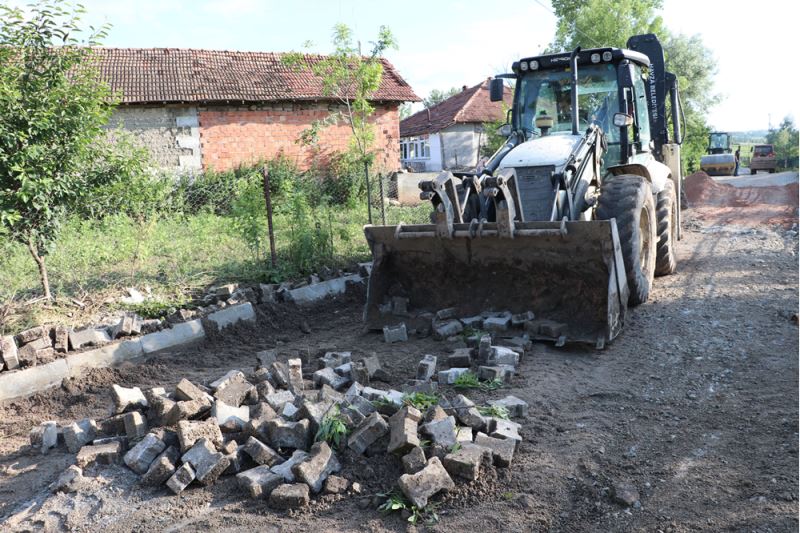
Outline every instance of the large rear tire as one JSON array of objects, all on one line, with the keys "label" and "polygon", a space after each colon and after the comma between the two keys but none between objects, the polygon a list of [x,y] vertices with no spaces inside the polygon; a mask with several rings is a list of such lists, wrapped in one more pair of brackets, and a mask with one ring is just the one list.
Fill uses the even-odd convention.
[{"label": "large rear tire", "polygon": [[677,236],[677,210],[675,190],[672,180],[668,178],[665,188],[656,195],[657,244],[655,274],[657,276],[671,275],[677,271],[677,256],[676,252]]},{"label": "large rear tire", "polygon": [[650,184],[645,178],[633,175],[609,176],[602,184],[596,212],[597,218],[603,220],[615,218],[619,235],[621,248],[628,286],[630,291],[629,306],[635,306],[647,301],[654,277],[656,258],[656,229],[655,204]]}]

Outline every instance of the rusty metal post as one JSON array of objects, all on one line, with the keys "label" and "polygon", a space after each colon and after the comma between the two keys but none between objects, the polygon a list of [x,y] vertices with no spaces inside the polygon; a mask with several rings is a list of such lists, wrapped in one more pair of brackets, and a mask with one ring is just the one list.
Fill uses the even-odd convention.
[{"label": "rusty metal post", "polygon": [[272,267],[277,267],[277,262],[273,223],[273,215],[272,211],[270,187],[269,175],[269,171],[265,164],[262,170],[264,194],[266,204],[268,228],[271,258],[271,263]]},{"label": "rusty metal post", "polygon": [[372,217],[371,200],[371,186],[369,176],[369,163],[366,161],[364,161],[364,170],[366,182],[367,201],[368,211],[368,222],[371,226],[373,223]]},{"label": "rusty metal post", "polygon": [[385,202],[383,177],[379,172],[378,176],[379,180],[380,198],[381,216],[383,225],[386,225]]}]

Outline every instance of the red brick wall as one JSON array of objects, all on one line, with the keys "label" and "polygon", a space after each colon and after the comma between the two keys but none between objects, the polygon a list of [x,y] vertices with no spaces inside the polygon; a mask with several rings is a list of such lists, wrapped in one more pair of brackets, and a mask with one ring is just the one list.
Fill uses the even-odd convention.
[{"label": "red brick wall", "polygon": [[[303,171],[311,168],[315,162],[324,164],[331,153],[349,149],[350,128],[343,124],[331,125],[321,130],[317,149],[297,143],[302,131],[309,127],[313,121],[325,118],[333,108],[321,103],[283,103],[270,105],[252,106],[217,106],[199,109],[199,121],[203,169],[227,170],[243,164],[250,164],[262,159],[271,159],[281,154],[292,159]],[[372,120],[376,125],[375,149],[379,150],[377,162],[382,170],[393,170],[399,167],[399,116],[397,104],[377,105]]]}]

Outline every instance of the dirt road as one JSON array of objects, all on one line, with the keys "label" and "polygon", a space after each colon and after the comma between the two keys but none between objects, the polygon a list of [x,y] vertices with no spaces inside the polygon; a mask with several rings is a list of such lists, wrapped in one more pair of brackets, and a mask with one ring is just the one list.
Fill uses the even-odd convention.
[{"label": "dirt road", "polygon": [[[680,270],[674,277],[658,278],[650,302],[633,310],[621,336],[603,351],[577,347],[558,349],[541,344],[523,362],[512,388],[487,393],[489,398],[515,394],[530,403],[530,413],[522,423],[523,442],[510,469],[500,469],[442,499],[436,531],[798,531],[798,328],[791,318],[798,308],[797,231],[754,224],[755,228],[715,224],[691,210],[685,212],[686,228],[679,250]],[[270,510],[265,503],[246,499],[230,477],[208,489],[194,488],[177,498],[162,490],[138,488],[135,475],[123,467],[95,467],[86,473],[94,478],[89,489],[74,495],[50,495],[46,487],[74,458],[63,451],[41,457],[25,448],[29,427],[49,418],[62,422],[107,413],[110,383],[147,386],[175,383],[184,376],[196,379],[216,378],[231,368],[251,367],[256,350],[277,346],[284,352],[340,349],[362,354],[376,351],[392,375],[394,388],[411,375],[423,353],[448,354],[449,346],[426,338],[388,346],[376,335],[360,333],[360,294],[307,312],[261,308],[257,327],[241,327],[191,348],[155,355],[141,365],[97,371],[90,377],[0,408],[0,530],[150,531],[249,530],[280,531],[405,531],[408,525],[400,516],[380,517],[369,498],[319,499],[307,510],[289,515]],[[344,475],[362,483],[368,495],[390,489],[401,468],[389,459],[371,462],[344,456]],[[617,482],[629,482],[639,491],[640,505],[629,509],[613,501],[610,489]],[[313,327],[306,336],[297,327],[303,318]]]}]

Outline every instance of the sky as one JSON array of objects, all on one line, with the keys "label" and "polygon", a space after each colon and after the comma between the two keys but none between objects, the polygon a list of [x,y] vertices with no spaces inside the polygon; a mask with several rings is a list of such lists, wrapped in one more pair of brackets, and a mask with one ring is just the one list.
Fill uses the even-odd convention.
[{"label": "sky", "polygon": [[[199,48],[277,52],[305,50],[304,43],[312,41],[311,52],[329,52],[332,28],[338,21],[349,25],[366,50],[382,24],[390,27],[400,47],[385,54],[420,97],[426,97],[431,90],[474,85],[494,74],[505,70],[514,59],[538,54],[553,38],[556,20],[549,8],[549,0],[507,0],[495,3],[482,0],[408,0],[391,2],[379,0],[81,0],[88,12],[84,19],[89,24],[111,23],[105,46]],[[723,99],[709,114],[708,121],[713,128],[728,131],[762,130],[779,124],[785,114],[800,118],[797,98],[800,76],[794,56],[800,2],[783,0],[742,1],[738,0],[665,0],[661,16],[672,33],[699,34],[718,62],[714,89]],[[28,1],[4,0],[9,5],[25,5]]]}]

